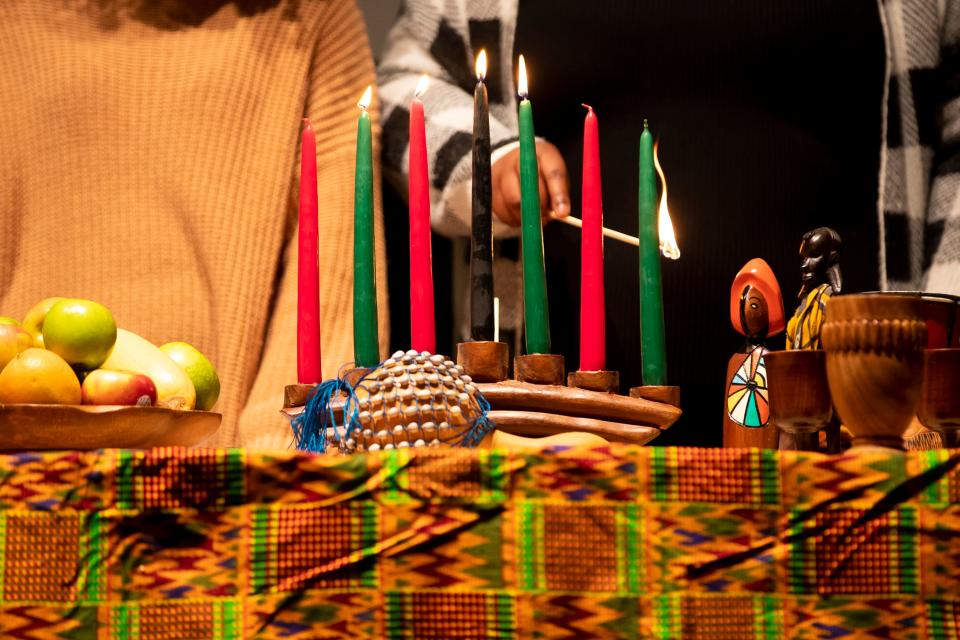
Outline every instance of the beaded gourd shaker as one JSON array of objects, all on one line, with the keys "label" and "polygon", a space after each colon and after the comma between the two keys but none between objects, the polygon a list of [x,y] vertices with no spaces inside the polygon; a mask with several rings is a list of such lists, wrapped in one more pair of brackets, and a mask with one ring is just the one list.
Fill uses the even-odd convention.
[{"label": "beaded gourd shaker", "polygon": [[412,351],[398,351],[351,385],[341,376],[318,385],[307,400],[304,411],[292,420],[297,449],[324,453],[330,444],[335,444],[342,453],[431,446],[476,446],[494,426],[487,416],[489,404],[462,368],[444,356]]}]

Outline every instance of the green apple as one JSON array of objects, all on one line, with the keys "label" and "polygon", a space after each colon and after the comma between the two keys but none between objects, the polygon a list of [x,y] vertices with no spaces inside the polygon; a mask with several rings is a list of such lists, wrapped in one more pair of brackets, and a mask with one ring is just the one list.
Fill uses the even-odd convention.
[{"label": "green apple", "polygon": [[162,351],[182,368],[193,383],[196,391],[196,410],[209,411],[216,403],[220,393],[220,381],[217,373],[212,363],[196,348],[185,342],[171,342],[159,347]]},{"label": "green apple", "polygon": [[33,338],[34,346],[40,348],[44,348],[42,332],[42,328],[45,317],[53,305],[65,299],[64,297],[50,297],[41,301],[32,307],[27,313],[22,322],[22,326]]},{"label": "green apple", "polygon": [[89,370],[98,368],[107,358],[117,339],[117,328],[115,320],[109,309],[97,302],[81,299],[63,299],[52,306],[43,321],[42,334],[45,348],[57,354],[74,367]]}]

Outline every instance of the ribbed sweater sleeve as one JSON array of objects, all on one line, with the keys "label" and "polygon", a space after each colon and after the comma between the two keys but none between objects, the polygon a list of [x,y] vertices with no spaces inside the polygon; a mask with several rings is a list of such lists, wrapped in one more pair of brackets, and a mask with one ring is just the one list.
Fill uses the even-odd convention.
[{"label": "ribbed sweater sleeve", "polygon": [[[352,0],[281,0],[271,3],[159,0],[4,0],[0,6],[0,228],[0,314],[21,318],[40,299],[57,294],[99,300],[113,311],[119,325],[159,344],[173,340],[189,341],[210,357],[220,373],[222,427],[210,444],[282,447],[289,443],[289,427],[281,416],[283,386],[295,382],[297,148],[302,117],[309,116],[317,129],[324,370],[328,377],[352,358],[351,295],[353,173],[357,99],[375,76],[362,20]],[[385,285],[380,204],[376,197],[379,283]],[[387,341],[385,290],[380,289],[381,339]]]}]

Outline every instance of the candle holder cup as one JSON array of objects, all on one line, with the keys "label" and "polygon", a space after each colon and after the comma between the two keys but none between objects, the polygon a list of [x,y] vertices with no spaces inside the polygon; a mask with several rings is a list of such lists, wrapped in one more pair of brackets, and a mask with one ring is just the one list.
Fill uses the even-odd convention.
[{"label": "candle holder cup", "polygon": [[472,379],[480,383],[499,382],[509,378],[509,347],[507,343],[491,341],[470,341],[457,344],[457,362]]},{"label": "candle holder cup", "polygon": [[675,407],[680,408],[681,404],[681,394],[679,386],[659,385],[644,385],[642,386],[632,387],[629,391],[629,397],[663,403]]},{"label": "candle holder cup", "polygon": [[818,432],[830,423],[832,415],[832,402],[826,374],[826,354],[819,350],[792,350],[767,353],[765,357],[766,370],[769,389],[770,411],[772,422],[789,437],[781,439],[781,446],[785,441],[790,444],[786,448],[800,450],[818,450]]},{"label": "candle holder cup", "polygon": [[582,371],[578,370],[567,375],[567,386],[594,391],[612,393],[619,393],[619,372],[610,370]]},{"label": "candle holder cup", "polygon": [[562,385],[564,380],[564,373],[565,365],[563,356],[555,354],[528,354],[514,357],[514,370],[516,380],[535,384],[552,385]]},{"label": "candle holder cup", "polygon": [[830,311],[823,325],[821,335],[826,358],[827,379],[834,405],[843,423],[854,435],[854,446],[873,445],[903,449],[903,435],[915,414],[920,396],[923,368],[922,350],[928,339],[921,300],[909,297],[880,294],[834,296],[830,303]]},{"label": "candle holder cup", "polygon": [[923,381],[917,413],[919,421],[926,427],[939,433],[944,448],[960,448],[960,395],[957,391],[957,382],[960,377],[960,348],[940,348],[924,350]]}]

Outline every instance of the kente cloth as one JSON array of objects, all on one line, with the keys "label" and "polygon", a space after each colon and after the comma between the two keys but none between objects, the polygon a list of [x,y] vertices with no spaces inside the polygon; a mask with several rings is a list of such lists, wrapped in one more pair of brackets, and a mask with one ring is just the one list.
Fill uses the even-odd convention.
[{"label": "kente cloth", "polygon": [[26,453],[0,456],[0,633],[5,638],[123,639],[354,638],[956,638],[960,632],[960,451],[866,452],[829,457],[816,453],[726,449],[652,448],[612,446],[527,453],[480,450],[400,450],[347,457],[225,449]]}]

